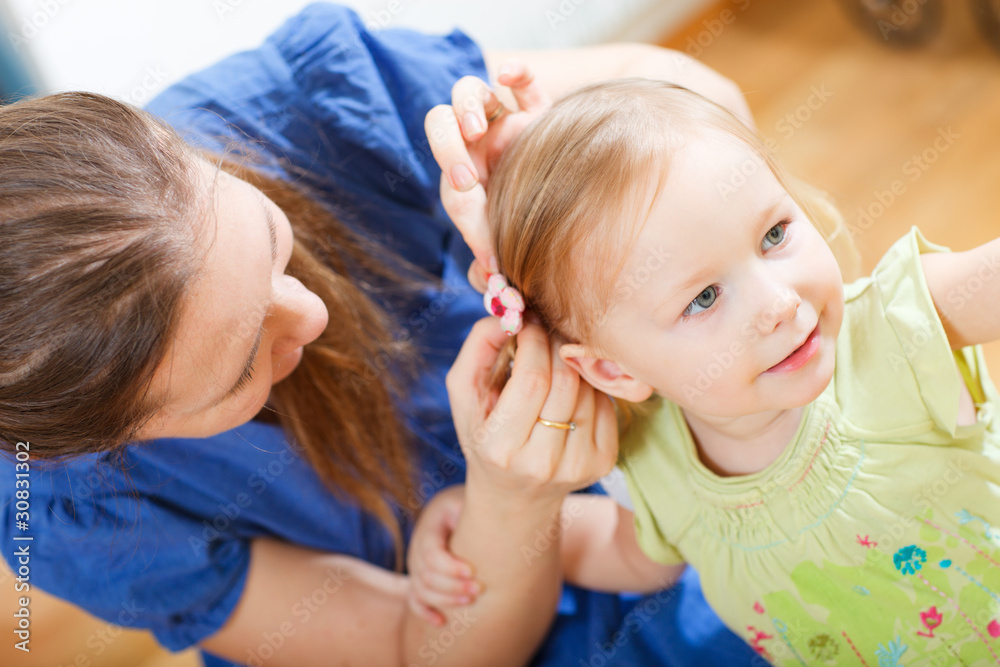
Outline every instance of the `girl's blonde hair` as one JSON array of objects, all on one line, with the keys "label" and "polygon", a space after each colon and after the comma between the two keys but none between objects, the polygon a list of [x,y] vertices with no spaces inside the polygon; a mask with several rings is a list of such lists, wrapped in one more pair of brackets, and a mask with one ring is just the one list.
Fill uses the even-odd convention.
[{"label": "girl's blonde hair", "polygon": [[[520,135],[504,154],[490,181],[489,216],[499,269],[523,295],[529,308],[539,315],[551,335],[601,348],[596,330],[613,307],[613,298],[631,288],[618,278],[648,212],[649,207],[669,169],[669,156],[693,133],[716,129],[733,137],[757,153],[822,234],[836,256],[846,280],[858,277],[860,260],[840,214],[821,191],[790,176],[757,134],[729,111],[702,96],[678,85],[643,79],[625,79],[588,86],[566,96]],[[720,194],[739,185],[720,183]]]}]

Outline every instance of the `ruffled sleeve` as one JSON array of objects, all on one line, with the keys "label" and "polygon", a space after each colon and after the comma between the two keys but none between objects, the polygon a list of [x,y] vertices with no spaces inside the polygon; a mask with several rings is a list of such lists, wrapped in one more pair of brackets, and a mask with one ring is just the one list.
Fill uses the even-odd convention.
[{"label": "ruffled sleeve", "polygon": [[845,315],[837,348],[836,393],[844,415],[858,428],[862,437],[868,432],[879,432],[881,438],[905,439],[919,433],[936,431],[949,438],[955,434],[959,405],[960,377],[951,348],[926,283],[920,259],[921,253],[948,252],[947,248],[929,243],[914,227],[910,233],[895,243],[877,265],[871,276],[846,287]]}]

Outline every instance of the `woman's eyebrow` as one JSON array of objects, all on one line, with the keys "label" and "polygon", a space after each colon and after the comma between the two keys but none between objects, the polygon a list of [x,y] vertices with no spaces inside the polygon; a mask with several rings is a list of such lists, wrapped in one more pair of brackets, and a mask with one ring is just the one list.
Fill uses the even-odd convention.
[{"label": "woman's eyebrow", "polygon": [[[243,379],[250,371],[257,356],[264,331],[266,312],[259,325],[254,339],[240,373],[227,392],[212,404],[212,408],[225,400],[236,392]],[[272,268],[277,262],[277,240],[276,225],[270,208],[263,199],[261,199],[262,207],[268,229],[272,262]]]}]

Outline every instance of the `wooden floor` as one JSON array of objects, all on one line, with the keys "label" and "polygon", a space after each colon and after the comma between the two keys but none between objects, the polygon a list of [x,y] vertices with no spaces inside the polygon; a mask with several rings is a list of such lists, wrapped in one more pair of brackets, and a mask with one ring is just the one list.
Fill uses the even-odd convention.
[{"label": "wooden floor", "polygon": [[[721,3],[663,43],[691,53],[742,85],[762,133],[776,141],[779,155],[795,172],[831,192],[857,231],[866,271],[912,224],[920,227],[931,240],[962,251],[1000,234],[997,216],[1000,205],[1000,60],[978,35],[966,2],[947,2],[941,33],[925,47],[904,51],[893,49],[853,27],[835,0],[742,0]],[[16,606],[12,579],[4,566],[0,571],[0,634],[0,664],[48,667],[77,664],[99,667],[190,667],[201,663],[192,651],[175,657],[165,653],[146,634],[107,625],[33,589],[31,600],[33,650],[29,657],[12,649],[11,619]],[[990,367],[1000,370],[1000,344],[986,346]],[[953,136],[950,145],[938,137]]]},{"label": "wooden floor", "polygon": [[[779,156],[793,172],[830,192],[854,229],[867,274],[889,246],[915,224],[931,241],[960,251],[1000,236],[1000,55],[981,38],[967,2],[946,1],[939,33],[924,46],[905,50],[893,47],[853,25],[839,0],[743,0],[722,2],[662,44],[690,53],[740,84],[763,134],[776,142]],[[984,346],[989,367],[1000,373],[1000,342]]]}]

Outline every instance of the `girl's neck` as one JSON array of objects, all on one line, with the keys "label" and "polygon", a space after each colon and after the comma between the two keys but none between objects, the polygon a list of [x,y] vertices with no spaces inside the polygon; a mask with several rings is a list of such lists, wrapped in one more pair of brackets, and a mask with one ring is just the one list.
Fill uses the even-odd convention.
[{"label": "girl's neck", "polygon": [[711,471],[723,477],[751,474],[762,470],[779,458],[791,441],[797,431],[803,415],[803,407],[765,412],[733,418],[723,418],[700,415],[684,410],[684,415],[702,463]]}]

